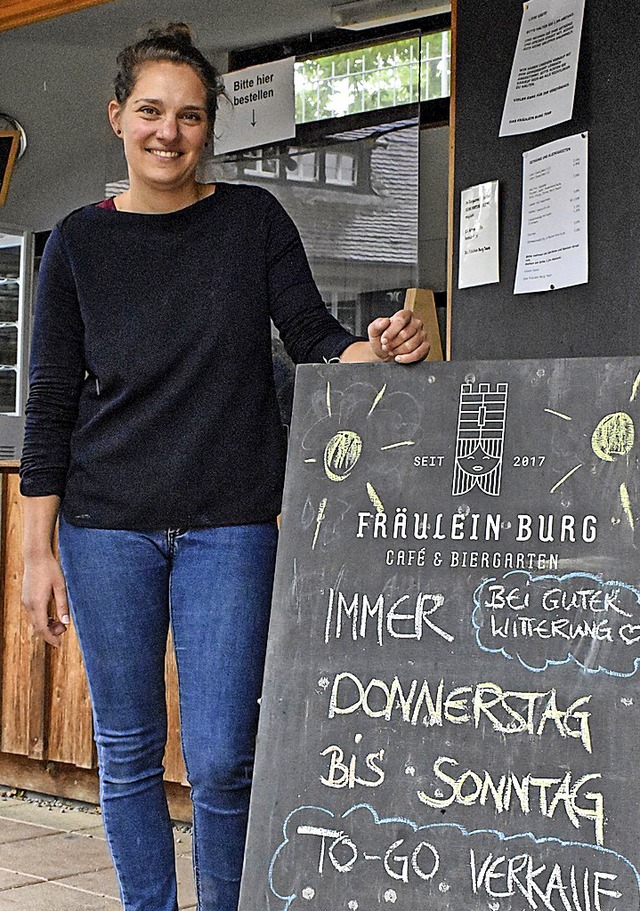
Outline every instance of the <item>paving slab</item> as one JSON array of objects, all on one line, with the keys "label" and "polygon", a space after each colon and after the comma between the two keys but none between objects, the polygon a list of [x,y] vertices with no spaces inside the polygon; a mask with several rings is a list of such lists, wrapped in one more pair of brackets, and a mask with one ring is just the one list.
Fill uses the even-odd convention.
[{"label": "paving slab", "polygon": [[78,874],[55,881],[59,884],[78,889],[104,897],[115,899],[119,899],[119,888],[115,871],[111,865],[110,867],[104,869]]},{"label": "paving slab", "polygon": [[176,857],[176,867],[178,882],[178,904],[180,909],[186,908],[196,904],[196,898],[195,887],[191,857],[182,855]]},{"label": "paving slab", "polygon": [[[74,806],[62,807],[35,800],[4,798],[0,794],[0,911],[64,911],[117,911],[121,908],[116,876],[112,866],[100,814],[83,811]],[[196,911],[196,900],[191,857],[193,836],[181,826],[174,829],[178,883],[178,899],[180,911]]]},{"label": "paving slab", "polygon": [[12,889],[30,883],[32,884],[41,880],[42,878],[14,871],[0,869],[0,896],[3,890]]},{"label": "paving slab", "polygon": [[0,893],[0,911],[15,911],[20,908],[24,911],[118,911],[121,907],[120,901],[114,899],[67,887],[55,882],[46,882],[25,886],[6,892]]},{"label": "paving slab", "polygon": [[0,803],[0,830],[2,826],[1,819],[12,819],[43,826],[50,827],[62,831],[76,831],[101,828],[101,814],[85,812],[70,808],[66,809],[50,805],[42,805],[28,801],[19,801],[15,802],[2,799]]},{"label": "paving slab", "polygon": [[75,874],[104,869],[111,866],[111,860],[105,840],[88,837],[74,833],[57,833],[30,839],[26,841],[12,842],[0,845],[0,868],[35,875],[47,880],[64,878]]},{"label": "paving slab", "polygon": [[35,825],[20,821],[0,817],[0,844],[58,834],[58,830],[46,828],[40,825]]},{"label": "paving slab", "polygon": [[187,833],[176,830],[174,830],[174,844],[177,857],[178,856],[187,856],[191,859],[192,851],[192,837],[191,833]]}]

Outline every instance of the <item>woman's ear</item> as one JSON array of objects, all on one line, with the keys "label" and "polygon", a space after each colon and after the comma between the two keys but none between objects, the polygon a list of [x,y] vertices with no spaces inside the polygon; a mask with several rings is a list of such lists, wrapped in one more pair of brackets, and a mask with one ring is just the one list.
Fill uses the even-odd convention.
[{"label": "woman's ear", "polygon": [[120,126],[121,105],[115,99],[110,101],[108,108],[108,115],[110,124],[115,134],[119,136],[123,135]]}]

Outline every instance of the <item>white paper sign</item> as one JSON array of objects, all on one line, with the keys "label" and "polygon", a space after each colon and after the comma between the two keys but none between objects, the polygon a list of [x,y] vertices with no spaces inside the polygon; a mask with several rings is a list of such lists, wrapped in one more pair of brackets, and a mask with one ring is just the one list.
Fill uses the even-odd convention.
[{"label": "white paper sign", "polygon": [[464,288],[499,282],[498,199],[498,181],[491,181],[463,190],[461,194],[459,260],[458,288]]},{"label": "white paper sign", "polygon": [[521,233],[514,294],[550,290],[588,282],[588,238],[587,209],[588,133],[583,133],[552,142],[525,153],[523,157],[523,192]]},{"label": "white paper sign", "polygon": [[539,130],[570,120],[572,115],[585,0],[529,0],[523,6],[523,15],[500,128],[500,136],[519,134]]},{"label": "white paper sign", "polygon": [[221,96],[214,131],[214,150],[216,155],[278,142],[295,136],[294,57],[250,67],[223,75],[226,96]]}]

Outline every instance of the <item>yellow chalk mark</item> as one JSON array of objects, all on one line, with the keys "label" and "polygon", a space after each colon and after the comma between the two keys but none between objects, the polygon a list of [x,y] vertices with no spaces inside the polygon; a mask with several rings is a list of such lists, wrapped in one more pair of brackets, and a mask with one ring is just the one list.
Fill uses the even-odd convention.
[{"label": "yellow chalk mark", "polygon": [[545,412],[561,418],[567,421],[571,421],[572,419],[571,417],[563,413],[553,410],[549,408],[544,409]]},{"label": "yellow chalk mark", "polygon": [[317,459],[313,458],[304,459],[305,463],[316,463],[317,461]]},{"label": "yellow chalk mark", "polygon": [[640,387],[640,371],[636,377],[633,384],[630,399],[629,401],[632,402],[635,400],[638,390]]},{"label": "yellow chalk mark", "polygon": [[312,549],[315,549],[318,537],[321,524],[325,517],[325,511],[327,502],[327,498],[325,496],[320,502],[318,511],[316,519],[316,527],[312,545]]},{"label": "yellow chalk mark", "polygon": [[623,412],[617,412],[605,416],[598,424],[593,433],[591,441],[593,450],[596,456],[604,461],[613,462],[617,456],[626,456],[634,446],[635,432],[633,420],[629,415]]},{"label": "yellow chalk mark", "polygon": [[562,478],[551,488],[550,493],[554,493],[560,486],[580,468],[581,468],[583,463],[580,463],[574,467]]},{"label": "yellow chalk mark", "polygon": [[324,452],[324,467],[326,475],[330,480],[338,482],[346,479],[352,471],[359,459],[362,451],[362,440],[358,434],[353,431],[343,430],[335,434],[326,445]]},{"label": "yellow chalk mark", "polygon": [[385,511],[384,507],[377,493],[371,483],[367,481],[366,486],[368,495],[373,505],[378,513],[384,513]]},{"label": "yellow chalk mark", "polygon": [[328,413],[329,416],[332,416],[331,395],[331,387],[330,382],[327,382],[326,401]]},{"label": "yellow chalk mark", "polygon": [[411,446],[415,445],[415,441],[403,441],[392,444],[387,445],[381,447],[381,451],[389,450],[395,448],[405,446]]},{"label": "yellow chalk mark", "polygon": [[369,417],[372,413],[382,398],[385,393],[388,384],[384,384],[384,385],[377,395],[368,413],[367,417]]},{"label": "yellow chalk mark", "polygon": [[623,509],[632,529],[634,529],[634,519],[631,507],[630,498],[626,484],[623,482],[620,486],[620,498]]}]

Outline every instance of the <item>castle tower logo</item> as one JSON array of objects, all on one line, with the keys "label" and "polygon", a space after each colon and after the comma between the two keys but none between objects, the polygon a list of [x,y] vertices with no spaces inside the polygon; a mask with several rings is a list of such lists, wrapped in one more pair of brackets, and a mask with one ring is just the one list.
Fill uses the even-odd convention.
[{"label": "castle tower logo", "polygon": [[465,382],[461,387],[459,404],[457,437],[452,489],[452,496],[465,496],[473,487],[477,487],[488,496],[499,496],[501,487],[504,440],[506,421],[508,383],[499,383],[493,387],[486,383],[475,384]]}]

